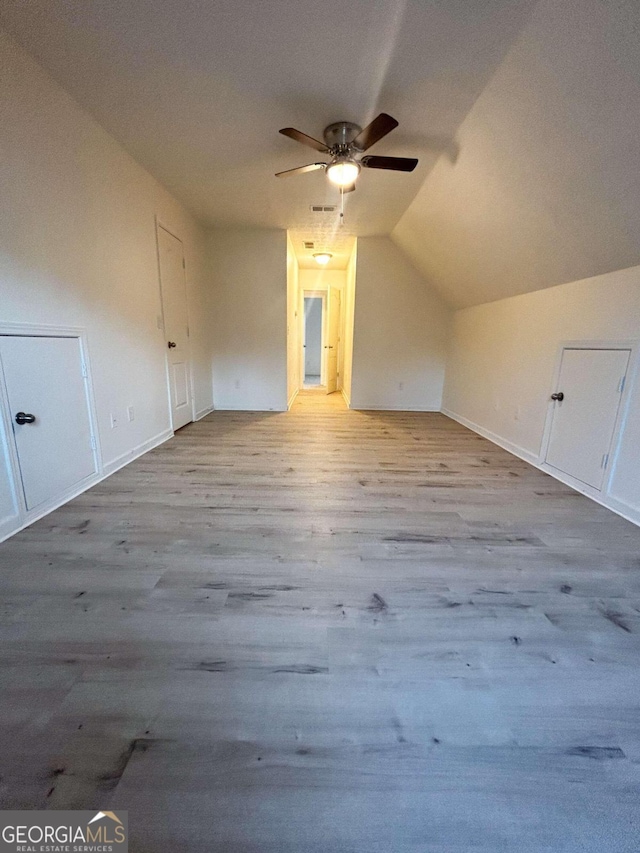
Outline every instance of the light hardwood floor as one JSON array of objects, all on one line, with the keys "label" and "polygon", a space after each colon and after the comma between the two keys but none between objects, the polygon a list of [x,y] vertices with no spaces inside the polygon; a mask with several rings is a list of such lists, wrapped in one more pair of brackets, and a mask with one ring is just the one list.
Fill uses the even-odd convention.
[{"label": "light hardwood floor", "polygon": [[640,530],[440,414],[346,412],[338,399],[301,396],[287,414],[214,413],[0,547],[2,618],[0,797],[2,808],[128,808],[135,853],[446,853],[487,851],[620,853],[640,850]]}]

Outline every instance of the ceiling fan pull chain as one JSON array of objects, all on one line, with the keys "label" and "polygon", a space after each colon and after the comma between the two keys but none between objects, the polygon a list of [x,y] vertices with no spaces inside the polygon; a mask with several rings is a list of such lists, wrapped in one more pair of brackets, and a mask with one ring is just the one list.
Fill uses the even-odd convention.
[{"label": "ceiling fan pull chain", "polygon": [[341,204],[340,217],[340,226],[344,228],[344,187],[340,187]]}]

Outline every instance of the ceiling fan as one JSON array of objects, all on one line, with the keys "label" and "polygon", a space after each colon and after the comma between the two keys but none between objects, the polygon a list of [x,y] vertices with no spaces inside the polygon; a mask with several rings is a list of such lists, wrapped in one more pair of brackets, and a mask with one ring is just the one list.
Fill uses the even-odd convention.
[{"label": "ceiling fan", "polygon": [[411,158],[368,155],[362,157],[358,156],[367,150],[398,126],[398,121],[386,113],[381,113],[364,129],[352,122],[342,121],[330,124],[323,132],[324,143],[293,128],[283,128],[279,132],[288,137],[331,157],[330,162],[318,162],[276,173],[277,178],[324,169],[329,180],[340,188],[343,193],[355,191],[355,181],[363,167],[368,168],[408,172],[412,172],[418,163],[417,159]]}]

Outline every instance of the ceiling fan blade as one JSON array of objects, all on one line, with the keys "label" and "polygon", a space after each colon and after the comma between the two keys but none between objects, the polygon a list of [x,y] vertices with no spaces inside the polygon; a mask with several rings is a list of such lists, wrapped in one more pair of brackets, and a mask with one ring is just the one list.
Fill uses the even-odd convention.
[{"label": "ceiling fan blade", "polygon": [[296,174],[301,174],[321,169],[326,167],[327,163],[314,163],[303,166],[283,171],[276,173],[276,176],[279,177],[288,176]]},{"label": "ceiling fan blade", "polygon": [[381,113],[366,127],[363,129],[353,141],[352,145],[363,152],[372,146],[381,139],[398,126],[398,121],[386,113]]},{"label": "ceiling fan blade", "polygon": [[412,172],[418,164],[418,160],[413,158],[391,157],[370,155],[365,157],[360,161],[363,166],[369,168],[407,172]]},{"label": "ceiling fan blade", "polygon": [[280,133],[294,140],[323,153],[328,153],[328,148],[324,143],[301,132],[293,128],[288,127],[279,130]]}]

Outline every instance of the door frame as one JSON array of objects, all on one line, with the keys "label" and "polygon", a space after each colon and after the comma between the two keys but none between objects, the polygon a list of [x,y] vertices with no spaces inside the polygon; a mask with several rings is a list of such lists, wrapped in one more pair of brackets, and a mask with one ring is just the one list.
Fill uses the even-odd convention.
[{"label": "door frame", "polygon": [[301,293],[302,306],[301,307],[302,326],[301,343],[301,388],[304,388],[305,382],[305,347],[306,325],[306,317],[304,309],[304,302],[305,298],[320,298],[322,302],[321,341],[321,380],[320,387],[326,387],[326,352],[324,347],[327,328],[327,300],[328,294],[326,290],[304,289]]},{"label": "door frame", "polygon": [[0,541],[8,535],[12,535],[70,500],[101,480],[104,474],[93,383],[89,354],[88,334],[85,328],[42,324],[18,323],[0,323],[0,336],[77,338],[79,345],[82,363],[95,468],[95,472],[56,497],[32,510],[27,509],[24,492],[21,486],[21,477],[16,447],[12,439],[13,430],[11,409],[4,380],[0,382],[0,452],[5,457],[11,481],[10,485],[16,511],[17,527],[12,527],[6,531],[0,529]]},{"label": "door frame", "polygon": [[155,235],[160,315],[162,322],[162,329],[165,364],[167,397],[169,414],[169,421],[171,430],[175,435],[175,429],[173,423],[173,410],[171,397],[170,370],[166,336],[166,323],[162,290],[159,233],[160,227],[180,242],[183,248],[183,273],[185,285],[185,295],[187,315],[189,345],[188,378],[191,401],[191,424],[197,420],[196,416],[193,374],[193,360],[191,348],[191,314],[189,306],[188,283],[186,265],[186,259],[185,244],[183,239],[172,226],[167,225],[157,214],[155,220]]},{"label": "door frame", "polygon": [[[579,492],[598,499],[609,494],[611,484],[617,463],[623,430],[628,414],[630,399],[630,391],[637,379],[640,370],[639,357],[639,340],[569,340],[560,342],[557,349],[551,386],[547,396],[547,409],[544,429],[537,462],[541,469],[570,486]],[[601,489],[597,489],[578,480],[565,472],[560,472],[546,462],[551,437],[554,409],[554,403],[549,396],[557,390],[561,372],[563,354],[565,350],[608,350],[629,351],[629,359],[625,382],[612,434],[609,460]]]},{"label": "door frame", "polygon": [[[343,293],[342,288],[327,286],[327,344],[329,339],[331,316],[331,295],[332,291],[337,295],[339,310],[337,329],[337,338],[336,345],[337,349],[336,356],[336,391],[331,393],[341,392],[342,388],[342,368],[341,363],[343,359],[342,354],[343,349],[342,342]],[[327,348],[326,352],[327,366],[327,375],[328,373],[328,363],[330,354]],[[325,381],[328,394],[328,374]]]}]

